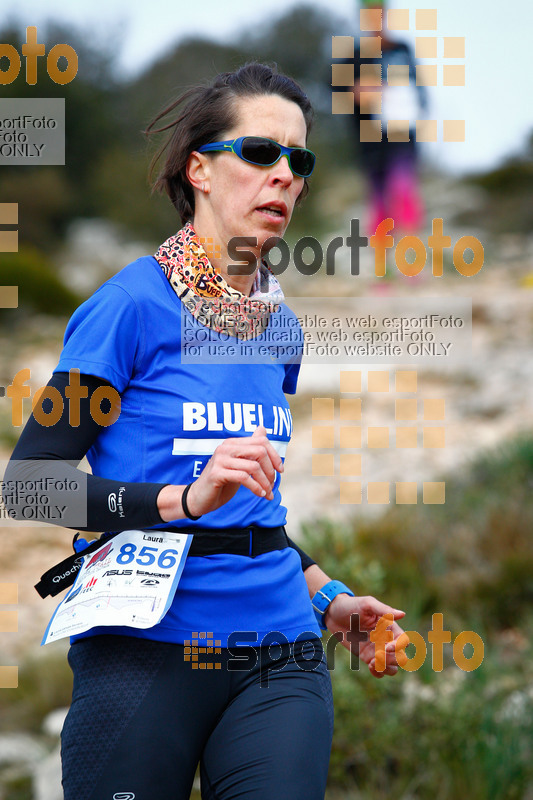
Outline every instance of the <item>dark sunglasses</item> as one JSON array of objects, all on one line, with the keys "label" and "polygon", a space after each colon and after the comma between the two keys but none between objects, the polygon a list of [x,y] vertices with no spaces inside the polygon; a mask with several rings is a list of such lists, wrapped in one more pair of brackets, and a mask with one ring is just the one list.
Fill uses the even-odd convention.
[{"label": "dark sunglasses", "polygon": [[245,136],[232,140],[210,143],[200,146],[197,151],[201,153],[205,152],[222,151],[232,152],[244,161],[260,166],[271,166],[278,162],[282,156],[286,156],[291,170],[295,176],[306,178],[312,174],[315,165],[316,157],[314,153],[308,149],[297,147],[286,147],[281,145],[273,140],[267,138],[251,136]]}]

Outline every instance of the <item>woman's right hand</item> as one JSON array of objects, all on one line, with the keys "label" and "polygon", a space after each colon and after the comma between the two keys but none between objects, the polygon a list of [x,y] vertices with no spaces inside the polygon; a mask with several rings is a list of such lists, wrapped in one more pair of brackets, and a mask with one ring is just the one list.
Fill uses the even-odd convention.
[{"label": "woman's right hand", "polygon": [[[197,480],[192,484],[187,497],[187,506],[192,516],[201,516],[220,507],[232,499],[240,486],[244,486],[259,497],[264,497],[269,500],[273,499],[273,487],[277,472],[283,472],[283,462],[268,439],[264,427],[258,427],[251,437],[244,437],[228,439],[218,446]],[[181,502],[184,486],[168,485],[160,491],[157,500],[159,514],[164,522],[185,518]]]}]

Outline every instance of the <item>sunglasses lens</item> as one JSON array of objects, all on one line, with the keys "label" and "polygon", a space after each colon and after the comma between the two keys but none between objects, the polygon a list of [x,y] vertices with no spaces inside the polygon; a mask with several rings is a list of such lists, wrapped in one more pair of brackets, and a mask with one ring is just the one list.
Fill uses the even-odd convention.
[{"label": "sunglasses lens", "polygon": [[258,137],[246,137],[242,143],[242,155],[246,160],[258,165],[265,166],[270,166],[279,158],[281,151],[278,145],[274,142]]},{"label": "sunglasses lens", "polygon": [[[243,158],[251,163],[263,166],[271,166],[279,159],[281,152],[281,148],[277,143],[261,137],[246,137],[242,143],[241,153]],[[302,148],[295,148],[290,155],[290,167],[294,174],[303,177],[307,177],[312,173],[315,163],[315,157],[312,152]]]},{"label": "sunglasses lens", "polygon": [[290,156],[291,168],[296,175],[303,177],[307,177],[311,175],[315,164],[315,156],[311,151],[303,149],[294,149]]}]

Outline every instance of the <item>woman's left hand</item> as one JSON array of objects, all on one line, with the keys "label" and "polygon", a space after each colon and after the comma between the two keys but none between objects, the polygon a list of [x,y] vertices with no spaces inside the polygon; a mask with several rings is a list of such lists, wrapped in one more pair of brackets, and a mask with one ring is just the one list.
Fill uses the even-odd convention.
[{"label": "woman's left hand", "polygon": [[[377,678],[398,673],[398,662],[405,663],[404,649],[410,640],[395,620],[405,617],[405,612],[391,607],[371,596],[355,597],[342,593],[336,596],[327,608],[324,621],[331,634],[343,634],[342,643],[344,647],[355,653],[367,664],[372,675]],[[376,650],[375,642],[370,640],[370,633],[376,630],[379,622],[386,614],[389,618],[382,621],[377,631],[386,642],[383,650],[383,644]]]}]

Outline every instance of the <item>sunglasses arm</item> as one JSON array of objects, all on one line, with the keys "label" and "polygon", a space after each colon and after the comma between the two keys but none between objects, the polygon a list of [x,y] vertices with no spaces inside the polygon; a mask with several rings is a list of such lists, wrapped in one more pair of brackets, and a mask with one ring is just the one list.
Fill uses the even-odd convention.
[{"label": "sunglasses arm", "polygon": [[223,151],[234,152],[234,145],[236,140],[231,140],[233,141],[229,141],[210,143],[201,146],[198,150],[200,153],[212,151]]}]

